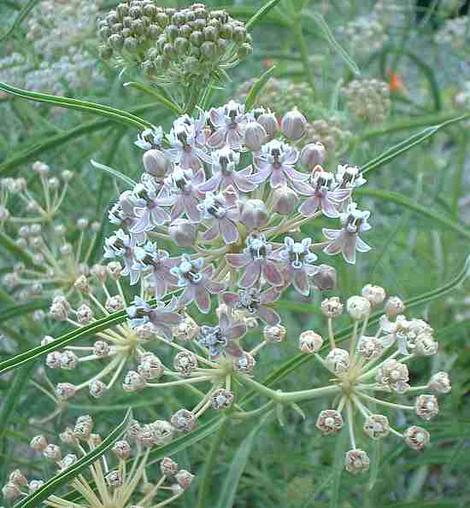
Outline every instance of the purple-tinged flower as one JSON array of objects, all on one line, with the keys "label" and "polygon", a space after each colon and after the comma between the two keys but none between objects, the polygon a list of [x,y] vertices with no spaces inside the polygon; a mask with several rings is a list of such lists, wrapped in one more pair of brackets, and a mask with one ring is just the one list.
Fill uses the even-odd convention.
[{"label": "purple-tinged flower", "polygon": [[357,207],[357,203],[350,203],[345,211],[339,215],[342,228],[338,230],[334,229],[323,228],[323,233],[329,242],[324,252],[330,255],[335,255],[341,252],[345,260],[349,263],[354,264],[356,259],[356,251],[363,252],[369,251],[372,248],[359,237],[359,233],[370,230],[371,228],[367,221],[370,215],[370,211],[360,211]]},{"label": "purple-tinged flower", "polygon": [[257,185],[269,179],[271,187],[273,188],[290,183],[295,189],[295,184],[306,181],[309,175],[296,171],[294,167],[298,159],[299,155],[298,151],[293,147],[287,144],[274,139],[262,147],[261,151],[255,156],[255,164],[259,171],[250,177],[250,181]]},{"label": "purple-tinged flower", "polygon": [[139,270],[134,270],[134,252],[136,244],[135,240],[121,229],[119,229],[112,235],[110,237],[105,239],[104,254],[104,258],[122,258],[124,263],[124,268],[121,273],[125,276],[129,275],[131,284],[135,284],[138,280],[140,275]]},{"label": "purple-tinged flower", "polygon": [[137,198],[134,208],[134,214],[135,218],[134,223],[130,230],[132,234],[137,234],[152,230],[155,226],[163,224],[170,221],[170,214],[161,206],[167,206],[171,204],[171,200],[159,198],[159,187],[149,180],[145,182],[145,185],[141,183],[134,187],[133,193]]},{"label": "purple-tinged flower", "polygon": [[198,207],[199,200],[203,194],[198,190],[198,186],[204,182],[205,175],[202,169],[195,172],[189,169],[183,169],[176,165],[172,174],[165,179],[165,183],[158,198],[172,203],[171,221],[181,217],[185,212],[189,219],[195,222],[199,222],[201,218],[200,211]]},{"label": "purple-tinged flower", "polygon": [[177,278],[171,273],[171,269],[178,263],[178,258],[170,258],[167,251],[158,249],[156,244],[149,241],[141,247],[136,246],[134,252],[135,263],[132,267],[136,270],[144,271],[149,273],[156,300],[164,297],[167,292],[169,287],[176,287],[177,283]]},{"label": "purple-tinged flower", "polygon": [[227,191],[232,191],[231,198],[229,192],[226,195],[220,194],[215,195],[211,193],[207,193],[205,199],[198,206],[202,213],[203,221],[209,223],[209,227],[202,235],[203,240],[209,241],[222,237],[225,243],[229,244],[237,242],[240,236],[237,228],[236,223],[239,218],[239,212],[234,190],[229,188]]},{"label": "purple-tinged flower", "polygon": [[206,120],[206,114],[202,112],[196,121],[187,115],[182,116],[175,121],[168,137],[171,148],[167,149],[165,152],[173,162],[177,163],[184,169],[190,169],[197,170],[202,167],[202,162],[210,163],[211,158],[203,149],[206,139],[204,128]]},{"label": "purple-tinged flower", "polygon": [[321,210],[326,217],[335,218],[339,216],[338,205],[350,196],[350,190],[338,188],[335,181],[335,177],[332,173],[319,169],[313,172],[311,178],[311,187],[309,186],[302,193],[309,196],[299,208],[300,213],[307,217],[312,216],[316,211]]},{"label": "purple-tinged flower", "polygon": [[183,254],[181,258],[180,264],[171,269],[171,273],[177,277],[177,285],[184,289],[179,299],[179,305],[184,306],[189,305],[193,300],[201,312],[208,313],[211,306],[210,295],[220,293],[224,288],[223,284],[212,280],[214,270],[212,265],[203,268],[204,262],[203,258],[198,258],[192,261],[187,254]]},{"label": "purple-tinged flower", "polygon": [[319,268],[313,264],[317,260],[317,256],[309,250],[312,242],[310,238],[305,238],[300,242],[296,242],[290,237],[285,237],[283,247],[275,252],[275,256],[281,261],[284,268],[283,273],[286,285],[292,283],[297,292],[305,296],[308,296],[310,289],[309,277],[313,275]]},{"label": "purple-tinged flower", "polygon": [[163,131],[161,127],[154,127],[148,128],[143,131],[139,133],[137,139],[134,144],[140,148],[144,150],[148,150],[160,147],[163,137]]},{"label": "purple-tinged flower", "polygon": [[200,333],[197,339],[198,343],[203,347],[207,348],[210,358],[217,358],[223,355],[227,355],[231,357],[239,357],[244,353],[239,344],[239,340],[246,334],[247,330],[246,326],[243,322],[239,321],[232,322],[225,313],[221,313],[218,325],[214,326],[203,325],[200,329]]},{"label": "purple-tinged flower", "polygon": [[240,160],[240,154],[231,149],[228,145],[212,153],[212,176],[204,183],[198,189],[203,192],[209,192],[222,191],[231,186],[241,192],[251,192],[256,188],[256,184],[251,182],[249,178],[252,172],[252,167],[250,166],[237,172],[236,170]]},{"label": "purple-tinged flower", "polygon": [[182,317],[175,311],[176,307],[176,300],[174,299],[166,305],[160,302],[156,307],[152,307],[143,299],[136,296],[131,306],[127,307],[127,313],[129,317],[132,328],[136,328],[146,324],[151,323],[157,332],[162,334],[166,340],[172,341],[172,328],[180,324]]},{"label": "purple-tinged flower", "polygon": [[210,120],[214,128],[214,132],[208,138],[207,142],[208,146],[217,148],[227,144],[233,149],[241,149],[244,135],[244,129],[248,119],[246,114],[244,105],[232,100],[230,100],[226,105],[216,108],[212,108],[209,113]]},{"label": "purple-tinged flower", "polygon": [[226,292],[222,293],[222,301],[230,308],[235,311],[239,311],[249,317],[259,318],[268,325],[273,326],[279,324],[281,321],[279,314],[273,309],[269,305],[276,301],[280,295],[280,291],[273,287],[263,291],[256,288],[240,289],[238,293]]},{"label": "purple-tinged flower", "polygon": [[338,184],[340,188],[348,189],[352,189],[361,186],[366,183],[367,180],[363,177],[359,167],[345,164],[347,165],[338,165],[335,177]]},{"label": "purple-tinged flower", "polygon": [[277,266],[277,260],[272,251],[272,245],[266,241],[265,235],[260,234],[258,235],[252,234],[246,238],[246,247],[242,253],[230,253],[226,255],[226,262],[233,268],[238,269],[245,268],[244,273],[239,282],[239,286],[243,288],[249,288],[253,286],[260,280],[261,276],[272,286],[280,286],[284,283],[283,278]]}]

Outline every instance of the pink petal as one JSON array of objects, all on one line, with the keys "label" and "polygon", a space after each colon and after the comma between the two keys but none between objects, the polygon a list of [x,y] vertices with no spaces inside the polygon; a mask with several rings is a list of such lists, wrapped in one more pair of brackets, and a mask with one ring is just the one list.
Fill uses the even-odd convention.
[{"label": "pink petal", "polygon": [[258,281],[261,274],[261,266],[259,262],[251,262],[246,268],[245,272],[240,281],[239,284],[242,288],[247,288],[251,287]]},{"label": "pink petal", "polygon": [[283,278],[280,272],[274,263],[267,260],[263,268],[263,274],[267,281],[272,285],[276,286],[280,286],[284,283]]}]

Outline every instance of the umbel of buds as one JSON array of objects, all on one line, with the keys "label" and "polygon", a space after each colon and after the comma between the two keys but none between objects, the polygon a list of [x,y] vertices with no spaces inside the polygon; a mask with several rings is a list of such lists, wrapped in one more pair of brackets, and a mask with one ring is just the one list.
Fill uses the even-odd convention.
[{"label": "umbel of buds", "polygon": [[251,38],[242,22],[235,20],[224,10],[211,10],[201,3],[196,3],[187,8],[177,9],[158,6],[154,0],[127,0],[120,3],[97,24],[102,43],[100,51],[103,58],[115,57],[124,63],[132,63],[142,67],[149,76],[157,81],[174,84],[179,83],[185,85],[198,78],[214,77],[220,69],[231,66],[251,53]]},{"label": "umbel of buds", "polygon": [[[87,469],[81,471],[80,482],[71,481],[68,485],[74,493],[74,506],[100,507],[109,506],[122,508],[131,506],[145,508],[167,506],[184,494],[191,484],[194,477],[190,472],[182,468],[169,457],[163,457],[159,467],[149,461],[149,449],[158,444],[167,444],[158,439],[158,422],[142,426],[137,421],[131,421],[126,438],[115,443],[109,452],[89,465]],[[101,443],[101,436],[91,432],[94,423],[90,416],[85,415],[78,418],[73,428],[69,427],[60,435],[61,446],[48,442],[44,436],[35,436],[31,442],[31,447],[57,466],[58,472],[65,471]],[[28,480],[20,470],[14,470],[9,476],[8,482],[2,487],[2,495],[10,502],[33,493],[45,483],[41,480]],[[44,501],[47,506],[72,506],[69,501],[55,494]],[[64,453],[66,448],[72,447],[75,453]]]}]

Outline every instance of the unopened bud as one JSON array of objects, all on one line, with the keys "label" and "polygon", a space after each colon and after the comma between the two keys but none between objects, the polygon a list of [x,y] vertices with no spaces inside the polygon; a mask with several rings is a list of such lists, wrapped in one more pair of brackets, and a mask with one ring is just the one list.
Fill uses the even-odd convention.
[{"label": "unopened bud", "polygon": [[269,217],[268,211],[265,204],[262,200],[254,199],[249,199],[242,204],[240,219],[241,221],[250,231],[261,227],[266,224]]},{"label": "unopened bud", "polygon": [[309,169],[312,170],[318,165],[322,165],[325,159],[325,146],[320,142],[313,142],[305,145],[301,152],[300,157],[301,163]]},{"label": "unopened bud", "polygon": [[388,318],[393,319],[397,316],[405,311],[405,305],[399,297],[393,296],[394,297],[389,297],[385,304],[385,312]]},{"label": "unopened bud", "polygon": [[311,330],[306,330],[300,334],[299,339],[299,348],[301,352],[309,354],[315,353],[319,351],[323,344],[323,338],[318,334]]},{"label": "unopened bud", "polygon": [[298,196],[296,192],[292,189],[285,185],[276,187],[272,191],[272,201],[273,203],[272,207],[273,211],[281,215],[288,215],[292,213],[296,208],[298,201]]},{"label": "unopened bud", "polygon": [[197,231],[196,225],[185,219],[177,219],[171,223],[168,228],[168,232],[171,239],[177,246],[182,247],[188,247],[193,246],[196,239]]},{"label": "unopened bud", "polygon": [[259,123],[255,121],[251,121],[246,125],[244,133],[244,143],[247,148],[252,151],[255,152],[259,151],[267,138],[267,134],[263,126]]},{"label": "unopened bud", "polygon": [[364,472],[368,470],[370,465],[370,460],[366,452],[362,450],[358,449],[354,449],[346,452],[345,459],[345,469],[352,474],[356,474]]},{"label": "unopened bud", "polygon": [[169,161],[163,152],[157,149],[151,149],[146,151],[143,155],[143,161],[144,167],[146,172],[155,177],[160,179],[165,177],[167,173],[169,166]]},{"label": "unopened bud", "polygon": [[277,119],[274,113],[263,113],[257,117],[257,121],[264,129],[266,133],[269,140],[273,139],[276,135],[278,131],[279,127]]},{"label": "unopened bud", "polygon": [[312,280],[315,286],[319,291],[323,291],[336,289],[337,285],[337,273],[335,268],[329,265],[321,264],[312,276]]},{"label": "unopened bud", "polygon": [[288,139],[296,141],[303,137],[307,125],[307,121],[303,114],[299,111],[297,109],[293,109],[285,114],[281,121],[281,128],[283,133]]},{"label": "unopened bud", "polygon": [[286,335],[286,328],[281,325],[274,325],[272,326],[265,326],[263,330],[263,336],[265,341],[271,343],[280,343],[285,339]]}]

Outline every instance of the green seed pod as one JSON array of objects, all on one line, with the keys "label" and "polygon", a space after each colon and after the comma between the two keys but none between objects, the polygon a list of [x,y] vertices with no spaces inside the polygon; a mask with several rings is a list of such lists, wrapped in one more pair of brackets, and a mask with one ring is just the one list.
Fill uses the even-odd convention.
[{"label": "green seed pod", "polygon": [[235,41],[241,43],[245,41],[246,35],[246,29],[242,26],[239,25],[234,28],[233,37]]},{"label": "green seed pod", "polygon": [[123,28],[120,34],[123,38],[129,37],[133,35],[132,34],[130,28]]},{"label": "green seed pod", "polygon": [[203,19],[197,19],[193,22],[194,24],[194,29],[198,31],[202,31],[206,26],[206,21]]},{"label": "green seed pod", "polygon": [[127,4],[121,3],[116,8],[116,12],[117,16],[121,18],[128,15],[129,9]]},{"label": "green seed pod", "polygon": [[160,26],[160,27],[165,28],[169,23],[169,17],[167,13],[161,12],[157,14],[157,21]]},{"label": "green seed pod", "polygon": [[201,46],[201,45],[204,41],[204,37],[202,32],[198,31],[195,31],[190,35],[189,40],[191,44],[197,47]]},{"label": "green seed pod", "polygon": [[128,16],[127,16],[122,19],[122,26],[128,28],[130,28],[132,25],[133,21],[134,21],[132,17]]},{"label": "green seed pod", "polygon": [[233,34],[233,25],[230,23],[225,23],[220,26],[219,32],[219,36],[223,38],[228,39],[232,38]]},{"label": "green seed pod", "polygon": [[162,30],[158,25],[154,24],[150,24],[147,29],[147,32],[151,39],[157,40],[160,35],[161,35],[162,31]]},{"label": "green seed pod", "polygon": [[199,59],[194,56],[190,56],[186,59],[185,63],[185,67],[187,71],[187,72],[192,73],[196,71],[199,68],[200,64]]},{"label": "green seed pod", "polygon": [[209,27],[204,28],[203,33],[204,39],[207,41],[214,41],[216,40],[218,36],[218,32],[216,28],[211,26],[207,26]]},{"label": "green seed pod", "polygon": [[179,31],[179,35],[182,37],[189,38],[190,34],[191,36],[192,31],[191,27],[187,24],[183,24],[185,25],[180,26]]},{"label": "green seed pod", "polygon": [[168,58],[170,58],[174,56],[175,54],[175,49],[172,43],[166,43],[163,48],[163,55]]},{"label": "green seed pod", "polygon": [[124,38],[119,34],[114,33],[116,34],[112,34],[109,38],[108,41],[110,45],[113,49],[119,49],[123,46],[124,40]]},{"label": "green seed pod", "polygon": [[184,14],[181,12],[177,12],[172,16],[171,21],[171,23],[178,26],[184,24],[186,21]]},{"label": "green seed pod", "polygon": [[171,41],[174,41],[177,36],[179,35],[179,31],[177,26],[173,24],[166,26],[165,33],[166,37]]},{"label": "green seed pod", "polygon": [[126,37],[124,40],[124,49],[127,51],[132,52],[136,50],[138,46],[138,42],[136,38],[132,37]]},{"label": "green seed pod", "polygon": [[218,48],[221,52],[225,51],[228,47],[229,45],[229,41],[226,39],[219,38],[216,42]]},{"label": "green seed pod", "polygon": [[215,57],[217,53],[217,49],[215,44],[214,43],[210,41],[205,41],[201,46],[201,55],[208,59],[214,58]]},{"label": "green seed pod", "polygon": [[140,18],[143,14],[141,7],[133,6],[129,9],[129,14],[132,18],[136,19]]},{"label": "green seed pod", "polygon": [[181,37],[177,37],[174,42],[174,45],[177,53],[181,55],[185,53],[186,53],[189,48],[189,43],[188,39]]},{"label": "green seed pod", "polygon": [[111,28],[112,32],[116,34],[121,32],[123,28],[123,25],[120,23],[115,23]]},{"label": "green seed pod", "polygon": [[134,20],[131,26],[131,30],[136,34],[138,35],[142,35],[144,32],[144,26],[141,20]]},{"label": "green seed pod", "polygon": [[154,18],[157,14],[157,8],[155,5],[151,4],[147,4],[143,7],[143,11],[145,15],[151,17],[149,18]]}]

